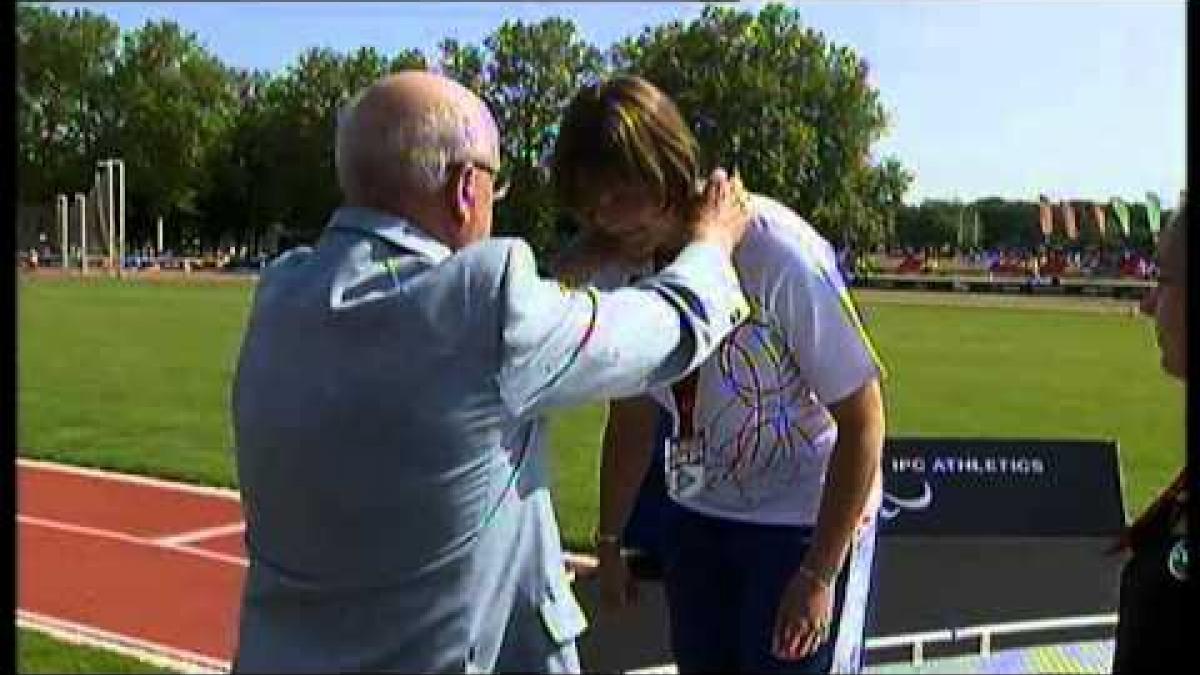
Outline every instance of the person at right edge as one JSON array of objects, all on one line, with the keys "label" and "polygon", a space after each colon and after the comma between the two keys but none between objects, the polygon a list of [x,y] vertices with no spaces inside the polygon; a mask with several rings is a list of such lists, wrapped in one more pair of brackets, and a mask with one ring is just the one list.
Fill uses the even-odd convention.
[{"label": "person at right edge", "polygon": [[[603,443],[597,547],[602,606],[624,605],[635,588],[622,552],[621,535],[654,451],[664,452],[669,500],[662,524],[662,567],[670,621],[671,648],[680,672],[851,672],[860,670],[875,537],[873,517],[879,499],[884,416],[880,383],[884,373],[836,264],[832,247],[810,224],[787,207],[762,195],[747,195],[753,219],[733,258],[751,307],[751,315],[692,376],[645,396],[613,401]],[[561,204],[580,224],[580,236],[560,263],[560,275],[571,281],[587,280],[605,289],[660,269],[684,241],[684,218],[700,180],[696,141],[672,100],[642,77],[620,76],[581,90],[565,112],[552,163],[552,177]],[[665,448],[654,441],[656,402],[671,412],[674,427]]]},{"label": "person at right edge", "polygon": [[[1192,639],[1200,636],[1187,609],[1190,600],[1194,599],[1194,584],[1189,583],[1189,559],[1187,545],[1187,462],[1172,482],[1124,532],[1113,552],[1131,553],[1121,573],[1118,621],[1113,668],[1114,673],[1153,672],[1195,659],[1190,646],[1185,639],[1185,626],[1192,625]],[[1158,249],[1159,278],[1156,285],[1141,301],[1141,312],[1154,318],[1163,371],[1186,385],[1187,365],[1187,226],[1186,203],[1181,203],[1179,212],[1160,234]]]}]

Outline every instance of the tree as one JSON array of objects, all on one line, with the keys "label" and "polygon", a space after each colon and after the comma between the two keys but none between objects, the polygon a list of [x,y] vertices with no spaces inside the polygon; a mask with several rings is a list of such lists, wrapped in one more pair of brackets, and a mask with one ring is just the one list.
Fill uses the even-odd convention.
[{"label": "tree", "polygon": [[958,237],[959,215],[964,206],[961,202],[940,200],[926,200],[921,205],[902,208],[897,215],[897,245],[906,248],[921,248],[932,247],[939,248],[945,245],[954,245]]},{"label": "tree", "polygon": [[150,22],[125,37],[114,75],[115,91],[114,121],[116,141],[105,152],[125,160],[128,208],[127,239],[132,242],[149,239],[155,219],[161,215],[173,224],[172,230],[187,238],[199,234],[197,198],[206,188],[210,155],[232,122],[238,95],[228,70],[199,43],[196,36],[170,21]]},{"label": "tree", "polygon": [[998,197],[989,197],[975,201],[973,206],[978,211],[983,229],[980,245],[984,248],[1013,248],[1030,249],[1036,247],[1042,240],[1039,223],[1039,210],[1037,202],[1008,200]]},{"label": "tree", "polygon": [[569,101],[582,86],[595,80],[603,72],[604,62],[602,53],[584,42],[571,21],[551,17],[537,24],[506,22],[485,39],[486,61],[484,66],[483,95],[497,121],[501,134],[503,172],[513,187],[509,198],[499,203],[496,214],[498,234],[516,233],[526,238],[539,253],[552,253],[560,244],[545,164],[552,150],[559,120]]},{"label": "tree", "polygon": [[484,97],[484,64],[485,56],[482,49],[478,45],[462,44],[455,39],[447,38],[438,43],[439,58],[437,63],[439,71],[444,75],[466,86],[479,97]]},{"label": "tree", "polygon": [[866,250],[877,247],[894,238],[897,214],[903,203],[903,196],[912,180],[911,174],[894,158],[890,158],[878,165],[870,165],[863,161],[849,169],[845,177],[826,200],[815,208],[812,218],[815,223],[828,223],[826,234],[836,244]]},{"label": "tree", "polygon": [[820,32],[802,26],[798,11],[773,3],[754,14],[716,6],[707,6],[700,18],[686,25],[678,21],[651,28],[614,46],[610,59],[615,68],[641,74],[661,88],[677,102],[699,140],[706,163],[737,166],[751,189],[771,195],[811,218],[824,235],[835,240],[854,240],[866,245],[879,241],[899,205],[894,196],[905,191],[911,179],[895,159],[885,167],[872,167],[867,161],[871,145],[881,137],[887,122],[876,90],[867,82],[868,66],[847,47],[830,44]]},{"label": "tree", "polygon": [[118,53],[119,27],[105,17],[86,10],[75,10],[69,14],[44,7],[18,3],[17,8],[16,43],[17,62],[18,190],[22,203],[48,203],[55,193],[85,191],[92,182],[94,164],[103,139],[111,133],[112,86],[111,79]]},{"label": "tree", "polygon": [[261,107],[247,127],[258,137],[256,141],[247,140],[248,162],[268,169],[254,176],[257,190],[261,190],[262,208],[270,222],[280,221],[299,239],[314,239],[341,198],[336,181],[333,150],[338,112],[351,96],[388,73],[408,68],[424,69],[427,63],[418,50],[404,51],[390,58],[369,46],[344,55],[328,49],[312,48],[301,54],[295,64],[269,82],[259,96]]},{"label": "tree", "polygon": [[260,181],[269,176],[273,169],[263,148],[266,120],[265,93],[272,79],[268,72],[236,70],[231,71],[232,85],[237,93],[237,111],[231,124],[215,145],[204,170],[209,177],[207,188],[199,199],[199,211],[203,214],[202,237],[208,241],[231,241],[258,251],[273,217],[263,196]]},{"label": "tree", "polygon": [[875,169],[876,177],[874,185],[874,193],[870,197],[873,203],[878,204],[882,213],[885,233],[884,242],[889,242],[893,240],[899,211],[903,206],[903,199],[912,183],[913,174],[903,167],[897,158],[888,157]]}]

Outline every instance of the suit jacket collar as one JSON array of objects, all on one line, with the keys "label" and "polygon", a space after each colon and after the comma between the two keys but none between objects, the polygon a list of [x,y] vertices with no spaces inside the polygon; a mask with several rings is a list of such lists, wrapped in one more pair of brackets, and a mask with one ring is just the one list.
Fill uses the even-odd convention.
[{"label": "suit jacket collar", "polygon": [[344,206],[337,209],[332,216],[328,227],[331,229],[354,230],[379,237],[403,249],[415,252],[429,259],[436,264],[441,262],[452,254],[451,250],[419,227],[404,218],[366,207],[354,207]]}]

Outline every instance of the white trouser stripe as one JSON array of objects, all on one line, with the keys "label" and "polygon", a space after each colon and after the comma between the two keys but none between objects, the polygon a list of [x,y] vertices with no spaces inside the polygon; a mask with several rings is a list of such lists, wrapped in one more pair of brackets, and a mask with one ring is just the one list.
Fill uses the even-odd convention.
[{"label": "white trouser stripe", "polygon": [[862,671],[866,613],[871,581],[871,576],[876,538],[876,519],[863,529],[851,548],[846,572],[848,576],[841,615],[838,619],[838,627],[831,669],[831,673],[858,673]]}]

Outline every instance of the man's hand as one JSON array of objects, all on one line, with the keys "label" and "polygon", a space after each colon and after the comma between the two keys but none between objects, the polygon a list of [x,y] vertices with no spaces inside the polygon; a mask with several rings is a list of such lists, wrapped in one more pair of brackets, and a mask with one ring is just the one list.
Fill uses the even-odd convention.
[{"label": "man's hand", "polygon": [[597,551],[598,563],[597,573],[600,592],[601,608],[606,611],[617,610],[637,604],[637,581],[630,573],[627,565],[621,553],[619,542],[606,542],[598,545]]},{"label": "man's hand", "polygon": [[699,200],[693,209],[688,224],[694,240],[715,243],[721,246],[731,254],[744,235],[750,219],[750,214],[745,191],[738,178],[730,179],[723,169],[715,169],[707,183]]},{"label": "man's hand", "polygon": [[830,625],[834,600],[832,588],[816,578],[804,568],[800,568],[793,576],[784,592],[777,613],[772,648],[775,657],[784,660],[797,660],[807,657],[817,650],[823,642],[829,639]]}]

